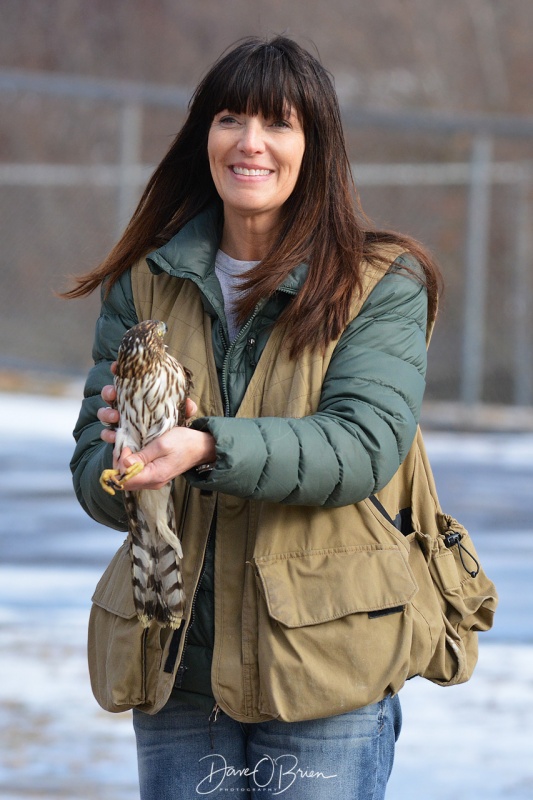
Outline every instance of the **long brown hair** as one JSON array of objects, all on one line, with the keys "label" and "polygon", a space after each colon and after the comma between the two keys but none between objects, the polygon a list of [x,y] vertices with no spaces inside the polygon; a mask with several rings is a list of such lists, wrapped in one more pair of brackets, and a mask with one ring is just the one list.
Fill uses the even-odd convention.
[{"label": "long brown hair", "polygon": [[194,92],[185,122],[165,157],[156,168],[124,233],[105,260],[93,271],[76,279],[77,285],[62,296],[72,298],[88,295],[105,280],[107,289],[142,256],[170,240],[185,224],[211,203],[222,205],[211,176],[207,154],[207,138],[214,115],[225,108],[235,113],[263,114],[267,118],[281,119],[289,105],[297,112],[305,134],[305,150],[296,186],[281,210],[277,236],[265,258],[245,275],[237,308],[241,323],[250,315],[260,299],[270,296],[296,265],[306,261],[309,270],[304,284],[278,321],[289,322],[291,355],[296,356],[307,346],[323,347],[338,337],[347,323],[353,293],[361,288],[361,261],[379,259],[380,244],[399,244],[414,255],[423,268],[429,299],[429,315],[435,313],[440,277],[437,266],[421,245],[410,237],[372,229],[362,211],[352,179],[336,93],[328,73],[314,56],[284,35],[267,41],[256,38],[245,39],[216,62]]}]

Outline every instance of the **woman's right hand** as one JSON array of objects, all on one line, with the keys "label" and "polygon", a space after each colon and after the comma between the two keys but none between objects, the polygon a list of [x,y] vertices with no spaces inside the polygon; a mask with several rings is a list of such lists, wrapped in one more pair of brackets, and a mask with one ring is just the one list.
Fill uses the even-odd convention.
[{"label": "woman's right hand", "polygon": [[[113,384],[104,386],[101,392],[102,399],[109,405],[97,411],[97,416],[101,423],[105,426],[100,435],[101,439],[108,443],[114,444],[116,437],[115,428],[118,427],[119,419],[119,414],[115,407],[116,397],[116,387]],[[117,363],[115,360],[111,365],[111,371],[115,376],[116,372]]]},{"label": "woman's right hand", "polygon": [[105,426],[114,426],[112,427],[104,427],[100,435],[101,439],[108,443],[114,444],[116,436],[115,428],[118,424],[119,420],[119,414],[117,409],[112,407],[116,400],[116,391],[113,384],[104,386],[101,392],[102,399],[109,405],[98,410],[97,415],[101,423]]}]

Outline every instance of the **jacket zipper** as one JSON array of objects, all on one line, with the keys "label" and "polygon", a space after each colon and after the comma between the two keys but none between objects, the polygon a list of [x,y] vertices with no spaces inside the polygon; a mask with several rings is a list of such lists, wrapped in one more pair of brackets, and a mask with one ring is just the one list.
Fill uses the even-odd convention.
[{"label": "jacket zipper", "polygon": [[[252,325],[255,319],[264,305],[263,301],[257,305],[253,313],[246,323],[241,329],[235,340],[231,344],[227,350],[224,359],[222,370],[222,383],[224,406],[224,417],[230,417],[230,408],[229,395],[227,383],[227,368],[231,354],[237,343],[246,336]],[[250,353],[250,343],[248,342],[247,347],[249,355]],[[252,342],[255,346],[255,337]]]},{"label": "jacket zipper", "polygon": [[[227,369],[232,350],[239,341],[246,336],[252,325],[259,313],[266,304],[267,300],[262,300],[257,304],[252,315],[241,329],[235,340],[229,345],[224,358],[222,369],[222,384],[224,408],[224,417],[230,417],[230,410],[229,395],[227,385]],[[248,341],[246,347],[251,366],[255,368],[256,364],[252,351],[256,344],[256,337],[251,337]],[[280,287],[276,290],[294,297],[298,293],[296,289],[290,289],[286,287]]]}]

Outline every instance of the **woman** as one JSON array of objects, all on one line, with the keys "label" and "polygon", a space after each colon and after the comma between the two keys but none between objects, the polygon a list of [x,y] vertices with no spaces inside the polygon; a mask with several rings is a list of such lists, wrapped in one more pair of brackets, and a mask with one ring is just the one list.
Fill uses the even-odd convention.
[{"label": "woman", "polygon": [[187,121],[151,179],[125,233],[107,259],[68,294],[81,297],[103,284],[103,303],[94,345],[95,365],[88,378],[72,465],[78,500],[93,518],[116,529],[126,529],[123,498],[102,493],[98,476],[112,465],[114,432],[106,426],[118,424],[111,370],[122,334],[141,319],[156,318],[167,322],[169,351],[193,372],[192,425],[169,431],[139,453],[122,452],[119,469],[141,460],[145,468],[127,484],[128,490],[155,489],[174,479],[174,498],[184,550],[183,570],[188,609],[182,628],[175,632],[154,625],[143,631],[134,617],[127,551],[119,551],[95,592],[90,639],[91,678],[98,701],[113,712],[133,707],[142,798],[162,800],[233,791],[268,791],[292,798],[383,798],[401,722],[397,691],[410,675],[406,659],[410,634],[403,617],[408,583],[394,537],[373,519],[365,499],[390,481],[409,449],[416,430],[424,386],[427,318],[435,314],[438,278],[436,267],[418,244],[400,235],[370,230],[357,208],[336,98],[328,73],[314,57],[284,36],[269,41],[246,39],[216,63],[194,93]]}]

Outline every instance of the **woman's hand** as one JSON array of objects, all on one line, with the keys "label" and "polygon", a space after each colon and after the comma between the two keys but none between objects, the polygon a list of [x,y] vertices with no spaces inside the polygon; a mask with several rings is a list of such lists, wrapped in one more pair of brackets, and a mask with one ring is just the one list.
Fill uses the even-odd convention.
[{"label": "woman's hand", "polygon": [[124,448],[117,466],[119,470],[124,471],[138,461],[145,465],[141,472],[134,477],[127,481],[127,490],[138,491],[142,489],[159,489],[175,477],[196,466],[206,463],[212,463],[216,460],[215,441],[211,434],[181,426],[176,427],[154,440],[139,452],[134,453],[128,448]]}]

